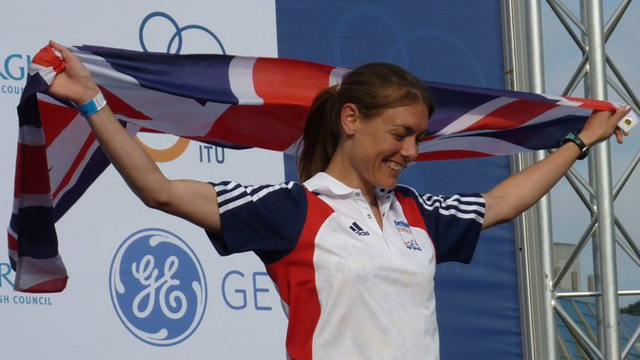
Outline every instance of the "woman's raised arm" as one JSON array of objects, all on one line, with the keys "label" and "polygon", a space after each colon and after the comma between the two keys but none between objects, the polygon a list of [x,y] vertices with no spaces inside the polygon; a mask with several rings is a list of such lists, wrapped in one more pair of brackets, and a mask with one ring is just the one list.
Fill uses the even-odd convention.
[{"label": "woman's raised arm", "polygon": [[[87,118],[88,122],[102,148],[112,163],[134,193],[148,206],[185,219],[212,232],[220,232],[220,218],[218,209],[216,192],[213,186],[205,182],[189,180],[170,180],[166,178],[148,154],[120,124],[107,105],[99,111]],[[87,103],[101,92],[94,81],[90,72],[78,58],[63,46],[52,41],[50,45],[61,54],[66,64],[66,69],[57,75],[49,90],[52,95],[79,104]]]},{"label": "woman's raised arm", "polygon": [[[580,150],[576,144],[566,143],[555,152],[543,160],[506,179],[490,191],[483,195],[486,202],[485,220],[482,228],[487,228],[513,219],[532,206],[546,194],[562,177],[569,170],[580,154]],[[622,143],[623,134],[617,125],[622,118],[630,112],[631,106],[619,108],[614,114],[605,111],[595,113],[589,118],[579,136],[587,146],[591,146],[610,137],[615,132],[618,143]]]}]

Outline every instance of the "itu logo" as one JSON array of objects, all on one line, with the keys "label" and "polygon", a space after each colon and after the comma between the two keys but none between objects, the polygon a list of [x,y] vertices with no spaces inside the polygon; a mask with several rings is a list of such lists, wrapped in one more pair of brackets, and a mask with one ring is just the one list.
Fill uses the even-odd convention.
[{"label": "itu logo", "polygon": [[157,346],[173,346],[185,340],[197,329],[204,315],[207,299],[207,287],[203,269],[193,250],[181,239],[171,232],[160,229],[143,229],[132,234],[120,245],[112,261],[109,278],[110,296],[116,312],[124,325],[137,338],[149,344]]}]

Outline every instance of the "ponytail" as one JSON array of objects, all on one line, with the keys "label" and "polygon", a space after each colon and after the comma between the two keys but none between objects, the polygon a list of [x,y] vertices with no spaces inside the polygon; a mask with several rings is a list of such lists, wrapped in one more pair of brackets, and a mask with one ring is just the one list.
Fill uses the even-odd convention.
[{"label": "ponytail", "polygon": [[306,122],[303,135],[303,147],[299,156],[298,169],[300,181],[304,182],[309,179],[317,173],[325,170],[329,164],[336,150],[338,144],[340,133],[339,128],[335,114],[335,97],[338,90],[337,86],[332,86],[322,91],[317,95],[312,104]]},{"label": "ponytail", "polygon": [[362,66],[348,73],[342,80],[341,84],[332,86],[320,92],[316,97],[310,108],[303,134],[302,149],[299,153],[298,166],[300,181],[304,182],[319,172],[325,171],[328,166],[338,147],[341,135],[340,114],[344,105],[350,103],[356,106],[362,119],[367,120],[379,115],[385,110],[418,103],[422,103],[428,110],[429,117],[435,110],[433,101],[424,84],[415,76],[399,66],[387,63],[370,63]]}]

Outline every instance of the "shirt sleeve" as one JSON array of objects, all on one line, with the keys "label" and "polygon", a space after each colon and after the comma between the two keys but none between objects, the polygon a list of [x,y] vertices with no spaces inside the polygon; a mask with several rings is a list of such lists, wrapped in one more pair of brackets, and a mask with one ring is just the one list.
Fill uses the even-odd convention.
[{"label": "shirt sleeve", "polygon": [[249,251],[253,251],[266,263],[272,263],[287,255],[296,245],[303,228],[307,212],[307,199],[304,187],[294,182],[281,183],[276,185],[244,186],[236,182],[224,181],[213,185],[216,191],[221,222],[221,231],[216,233],[206,231],[207,235],[217,251],[222,256]]},{"label": "shirt sleeve", "polygon": [[464,194],[458,194],[448,197],[428,194],[420,195],[412,189],[406,188],[405,193],[409,192],[416,202],[425,223],[426,229],[435,247],[437,263],[452,261],[467,263],[471,262],[481,232],[485,211],[485,201],[480,193]]}]

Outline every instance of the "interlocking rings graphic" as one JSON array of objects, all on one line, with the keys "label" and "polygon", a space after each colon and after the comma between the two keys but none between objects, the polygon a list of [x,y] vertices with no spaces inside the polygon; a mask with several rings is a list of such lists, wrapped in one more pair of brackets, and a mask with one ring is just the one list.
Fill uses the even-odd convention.
[{"label": "interlocking rings graphic", "polygon": [[147,24],[150,20],[158,17],[166,19],[174,27],[175,31],[167,43],[166,53],[172,53],[171,50],[176,39],[178,40],[177,46],[174,53],[176,54],[180,54],[182,50],[184,40],[183,33],[188,30],[199,30],[211,36],[216,42],[221,50],[222,54],[227,54],[223,44],[214,32],[201,25],[190,24],[180,27],[176,20],[167,13],[158,11],[148,14],[142,21],[139,30],[139,41],[142,48],[145,52],[149,51],[145,43],[144,34]]},{"label": "interlocking rings graphic", "polygon": [[[156,19],[165,20],[173,27],[174,31],[167,43],[166,49],[166,53],[180,54],[182,52],[185,39],[183,33],[188,30],[193,31],[199,31],[208,35],[214,40],[222,54],[226,54],[226,50],[222,42],[214,32],[207,28],[201,25],[192,24],[183,26],[180,26],[174,18],[168,14],[160,11],[149,13],[142,21],[139,28],[139,40],[142,50],[146,52],[150,51],[145,41],[144,37],[149,21]],[[160,163],[173,161],[185,152],[191,140],[183,138],[178,138],[175,143],[166,148],[158,149],[149,146],[139,139],[141,138],[135,137],[138,142],[149,154],[156,162]]]},{"label": "interlocking rings graphic", "polygon": [[193,250],[181,239],[171,232],[160,229],[143,229],[129,236],[119,247],[112,262],[109,281],[112,303],[121,321],[132,334],[144,342],[157,346],[172,346],[185,340],[197,329],[204,315],[207,299],[207,288],[203,269]]}]

